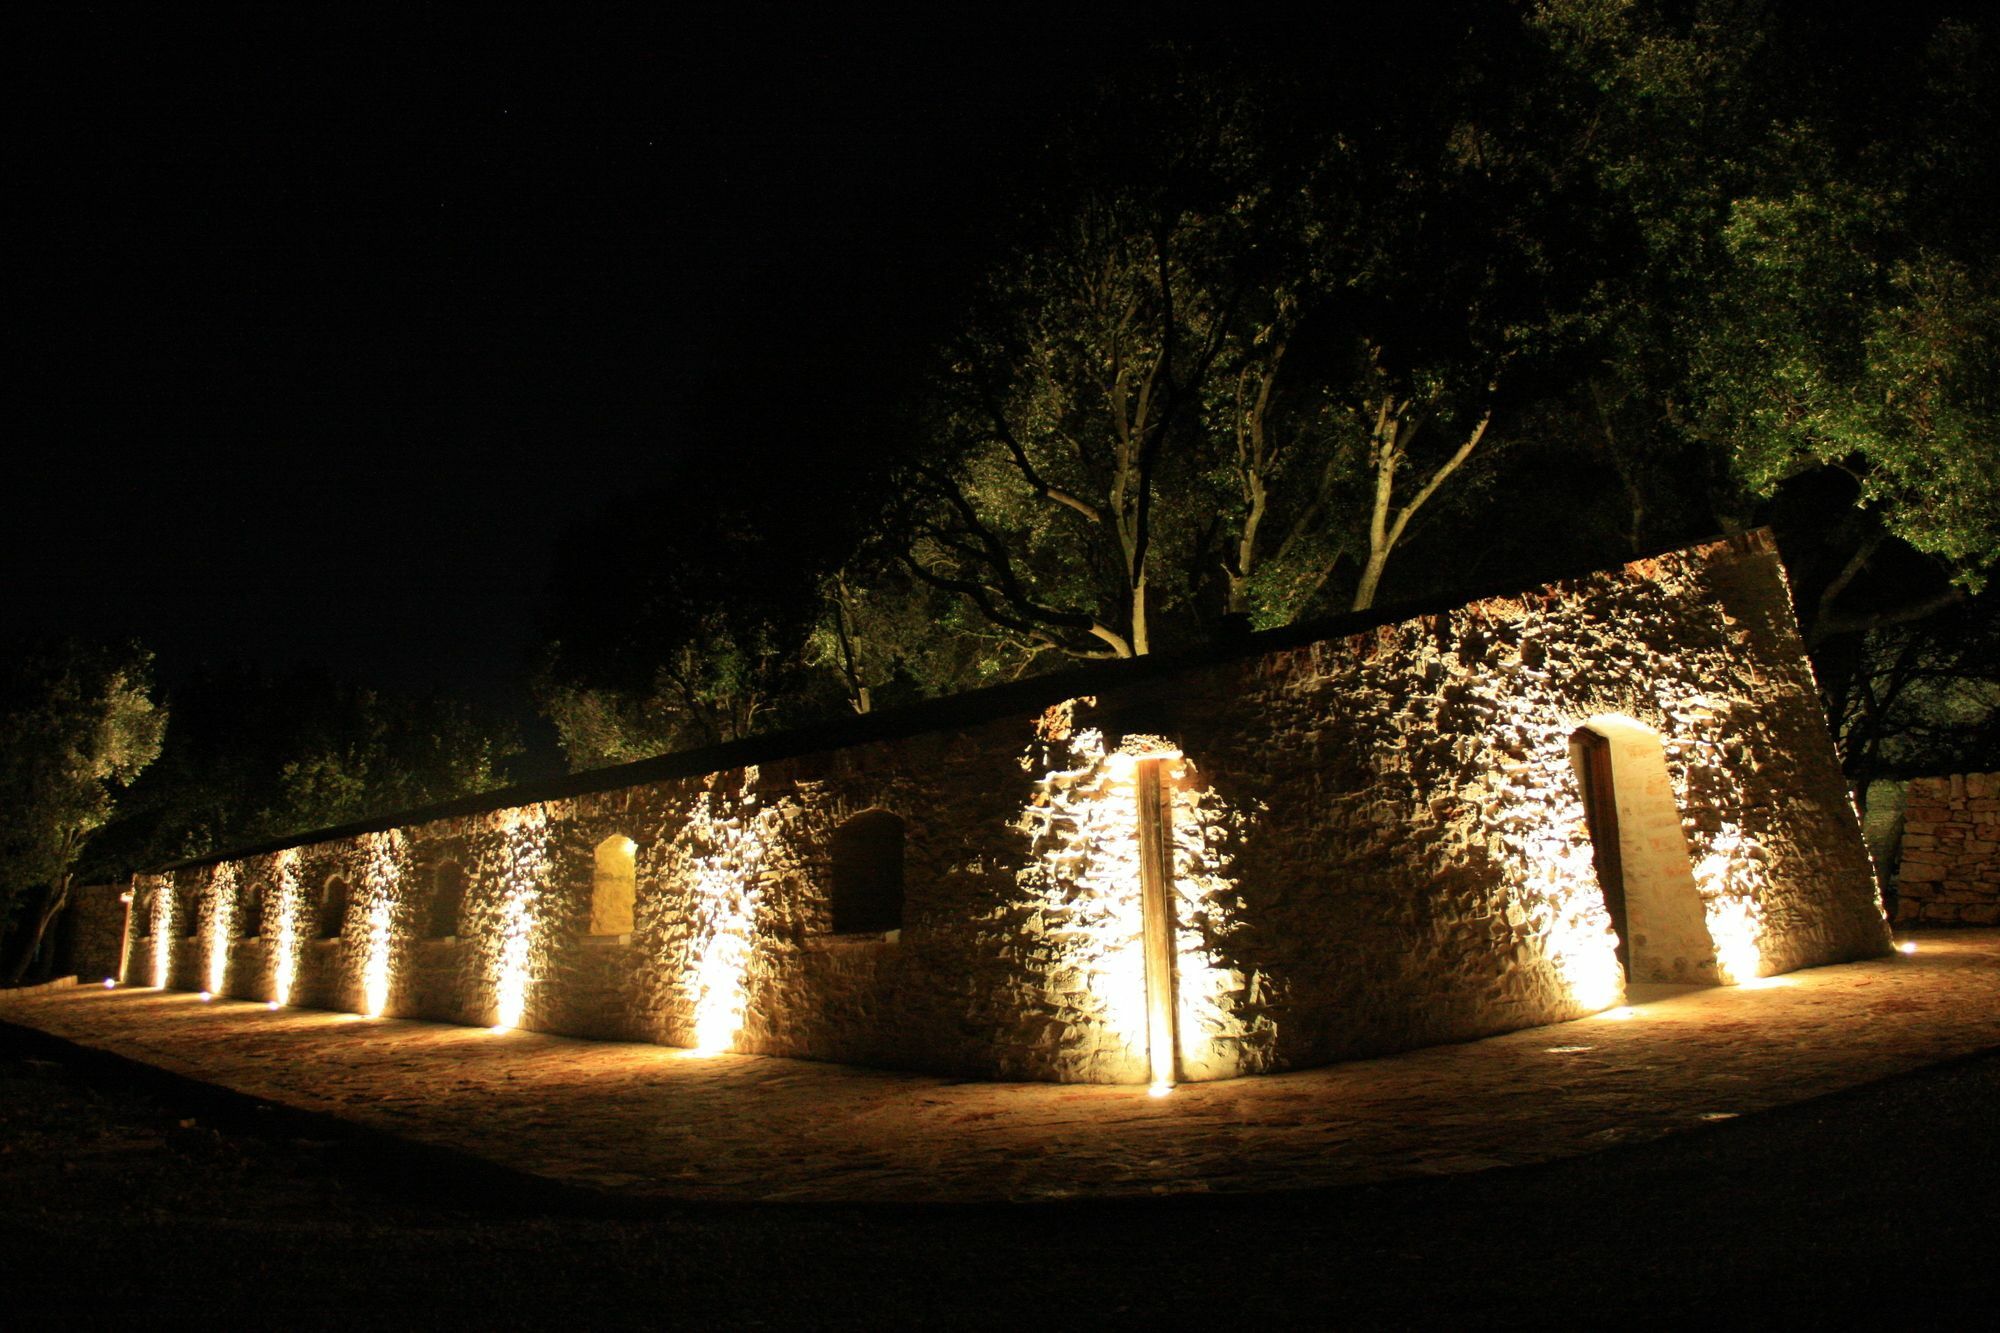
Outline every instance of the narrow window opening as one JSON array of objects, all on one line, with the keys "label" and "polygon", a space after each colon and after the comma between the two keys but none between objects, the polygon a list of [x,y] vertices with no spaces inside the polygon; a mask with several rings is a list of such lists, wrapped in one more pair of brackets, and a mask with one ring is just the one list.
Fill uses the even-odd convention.
[{"label": "narrow window opening", "polygon": [[831,883],[830,902],[833,933],[886,932],[902,928],[904,908],[904,861],[905,821],[888,810],[870,809],[853,816],[836,829],[831,840]]},{"label": "narrow window opening", "polygon": [[636,892],[636,842],[622,834],[613,834],[595,847],[591,907],[587,933],[593,936],[619,936],[631,933],[634,927]]},{"label": "narrow window opening", "polygon": [[237,904],[236,931],[239,938],[251,939],[261,937],[266,888],[263,882],[255,882],[242,892]]},{"label": "narrow window opening", "polygon": [[435,873],[425,932],[426,938],[435,939],[453,938],[461,933],[461,921],[467,881],[463,868],[455,862],[447,861],[438,866]]},{"label": "narrow window opening", "polygon": [[323,889],[317,925],[317,937],[321,939],[337,938],[341,934],[347,914],[349,898],[349,886],[343,877],[336,875],[328,880]]},{"label": "narrow window opening", "polygon": [[187,939],[195,938],[199,932],[201,897],[197,892],[190,892],[181,901],[180,933],[182,938]]}]

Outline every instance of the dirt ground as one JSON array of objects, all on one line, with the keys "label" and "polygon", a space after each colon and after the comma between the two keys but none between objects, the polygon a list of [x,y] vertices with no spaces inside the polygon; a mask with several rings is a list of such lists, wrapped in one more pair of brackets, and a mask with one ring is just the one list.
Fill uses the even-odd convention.
[{"label": "dirt ground", "polygon": [[1647,1327],[1767,1319],[1788,1325],[1869,1317],[1904,1322],[1990,1308],[2000,1281],[2000,1050],[1646,1143],[1535,1166],[1336,1190],[1121,1203],[898,1207],[667,1204],[614,1200],[546,1184],[440,1150],[419,1148],[328,1118],[262,1104],[19,1028],[0,1027],[0,1304],[13,1328],[44,1319],[80,1326],[323,1328],[770,1325],[1012,1327],[1152,1321],[1348,1327],[1576,1323]]}]

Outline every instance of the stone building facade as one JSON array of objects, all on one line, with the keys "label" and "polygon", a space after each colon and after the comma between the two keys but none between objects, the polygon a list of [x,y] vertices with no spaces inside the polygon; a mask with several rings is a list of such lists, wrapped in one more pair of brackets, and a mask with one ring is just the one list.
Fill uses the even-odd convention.
[{"label": "stone building facade", "polygon": [[1884,952],[1890,937],[1770,541],[1758,532],[1431,614],[1363,617],[1264,635],[1198,655],[1117,663],[811,731],[672,756],[161,869],[136,878],[123,955],[125,980],[282,1004],[1018,1079],[1169,1082],[1282,1070],[1567,1019],[1615,1005],[1633,982],[1723,983]]},{"label": "stone building facade", "polygon": [[1910,780],[1905,797],[1896,882],[1897,896],[1896,920],[1899,924],[2000,925],[2000,774],[1964,774]]}]

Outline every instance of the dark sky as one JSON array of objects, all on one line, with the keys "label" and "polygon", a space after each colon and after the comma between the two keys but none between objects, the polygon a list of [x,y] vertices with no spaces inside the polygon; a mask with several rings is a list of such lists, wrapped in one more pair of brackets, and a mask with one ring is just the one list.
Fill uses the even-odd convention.
[{"label": "dark sky", "polygon": [[[169,681],[201,664],[319,665],[368,683],[444,687],[502,702],[517,692],[555,537],[602,499],[702,469],[752,466],[765,485],[784,487],[788,459],[827,446],[809,430],[772,432],[768,407],[885,357],[902,357],[938,316],[968,229],[997,204],[998,182],[1033,157],[1048,115],[1086,81],[1103,48],[1095,33],[999,17],[951,32],[895,20],[806,21],[810,6],[734,6],[583,30],[562,24],[499,31],[458,17],[384,22],[365,6],[300,20],[252,10],[223,23],[71,11],[14,31],[22,104],[9,212],[22,222],[11,254],[15,384],[0,543],[9,635],[136,636],[154,648]],[[745,438],[730,403],[759,403],[758,438]]]}]

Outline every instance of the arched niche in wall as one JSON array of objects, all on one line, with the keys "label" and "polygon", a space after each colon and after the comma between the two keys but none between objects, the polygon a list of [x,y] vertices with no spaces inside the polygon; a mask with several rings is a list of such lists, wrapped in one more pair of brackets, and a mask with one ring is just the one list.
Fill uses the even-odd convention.
[{"label": "arched niche in wall", "polygon": [[904,909],[904,856],[905,824],[902,818],[885,809],[873,808],[849,817],[832,834],[829,901],[833,933],[874,933],[901,929]]},{"label": "arched niche in wall", "polygon": [[262,935],[263,916],[268,886],[262,881],[255,881],[240,891],[236,905],[235,934],[240,938],[256,938]]},{"label": "arched niche in wall", "polygon": [[1592,718],[1571,736],[1571,753],[1581,791],[1598,879],[1619,941],[1619,958],[1631,983],[1717,984],[1720,980],[1714,944],[1692,868],[1661,739],[1651,728],[1624,716],[1604,715]]},{"label": "arched niche in wall", "polygon": [[615,936],[629,934],[634,928],[636,893],[636,842],[622,834],[614,834],[602,840],[594,849],[591,905],[587,934],[594,936]]},{"label": "arched niche in wall", "polygon": [[461,931],[461,919],[467,884],[467,876],[462,866],[455,861],[444,861],[434,870],[424,933],[426,938],[437,939],[456,937]]},{"label": "arched niche in wall", "polygon": [[347,880],[340,875],[336,874],[327,878],[320,896],[320,905],[316,923],[316,937],[320,939],[334,939],[341,934],[347,913],[350,896],[350,890]]}]

